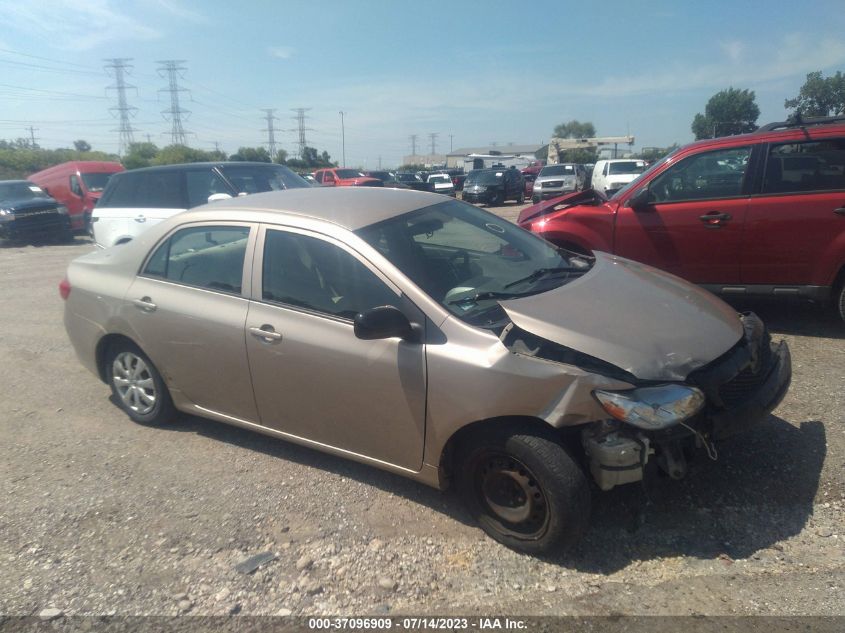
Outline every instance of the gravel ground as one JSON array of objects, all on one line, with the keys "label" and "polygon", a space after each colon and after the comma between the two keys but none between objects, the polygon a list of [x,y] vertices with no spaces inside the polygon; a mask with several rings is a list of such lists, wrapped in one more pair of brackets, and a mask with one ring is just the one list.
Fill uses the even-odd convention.
[{"label": "gravel ground", "polygon": [[[723,614],[840,615],[845,613],[845,434],[843,430],[845,329],[830,313],[809,305],[756,303],[736,307],[756,310],[793,351],[794,381],[786,400],[756,432],[720,447],[718,461],[698,460],[684,482],[661,480],[596,494],[592,529],[581,546],[568,556],[539,559],[514,553],[488,539],[470,522],[453,493],[442,493],[393,475],[247,431],[188,416],[164,429],[134,424],[110,401],[108,388],[79,366],[64,331],[57,285],[68,262],[93,247],[79,237],[75,245],[21,246],[0,242],[0,316],[5,324],[0,331],[0,440],[6,452],[0,464],[0,615],[283,614]],[[262,552],[271,559],[249,574],[238,570],[238,564]],[[514,218],[515,206],[501,208],[502,216]]]}]

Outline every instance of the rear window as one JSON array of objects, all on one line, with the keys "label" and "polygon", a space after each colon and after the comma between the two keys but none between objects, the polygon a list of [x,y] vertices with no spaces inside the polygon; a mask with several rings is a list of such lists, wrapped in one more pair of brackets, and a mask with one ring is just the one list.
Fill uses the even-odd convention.
[{"label": "rear window", "polygon": [[609,174],[613,175],[628,174],[638,174],[644,171],[645,167],[645,163],[641,161],[626,161],[624,162],[614,162],[609,164]]},{"label": "rear window", "polygon": [[125,172],[113,177],[98,207],[163,208],[186,209],[187,205],[183,172],[175,170],[140,172]]}]

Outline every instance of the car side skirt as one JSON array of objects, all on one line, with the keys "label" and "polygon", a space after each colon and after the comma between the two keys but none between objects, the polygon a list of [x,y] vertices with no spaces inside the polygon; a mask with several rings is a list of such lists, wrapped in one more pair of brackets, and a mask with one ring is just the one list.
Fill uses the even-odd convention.
[{"label": "car side skirt", "polygon": [[828,302],[831,294],[831,288],[827,286],[794,285],[790,286],[770,285],[703,284],[699,285],[714,294],[725,296],[740,296],[761,297],[770,296],[779,298],[793,296],[822,303]]},{"label": "car side skirt", "polygon": [[205,408],[192,403],[179,392],[172,390],[171,394],[177,409],[187,413],[247,429],[294,443],[323,452],[352,460],[416,480],[435,488],[443,488],[438,468],[424,463],[419,471],[410,470],[390,463],[368,457],[364,455],[311,440],[261,425],[257,423],[242,419]]}]

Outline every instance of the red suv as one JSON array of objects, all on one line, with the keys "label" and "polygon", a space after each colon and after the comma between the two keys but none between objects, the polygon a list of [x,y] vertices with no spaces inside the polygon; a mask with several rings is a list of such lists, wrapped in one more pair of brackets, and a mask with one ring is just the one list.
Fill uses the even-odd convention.
[{"label": "red suv", "polygon": [[562,196],[524,209],[519,216],[519,224],[558,245],[578,251],[605,251],[656,266],[723,295],[792,295],[823,302],[832,300],[845,320],[845,116],[775,122],[749,134],[704,140],[679,148],[608,199],[592,190]]},{"label": "red suv", "polygon": [[313,175],[317,182],[324,186],[383,186],[383,182],[379,179],[367,176],[356,170],[344,168],[330,168],[316,170]]}]

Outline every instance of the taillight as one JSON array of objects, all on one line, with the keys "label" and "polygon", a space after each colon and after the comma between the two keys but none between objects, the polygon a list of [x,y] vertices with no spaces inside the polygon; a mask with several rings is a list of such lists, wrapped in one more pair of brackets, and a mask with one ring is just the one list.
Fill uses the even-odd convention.
[{"label": "taillight", "polygon": [[67,300],[70,294],[71,290],[71,286],[69,281],[66,276],[59,284],[59,289],[60,295],[63,300]]}]

